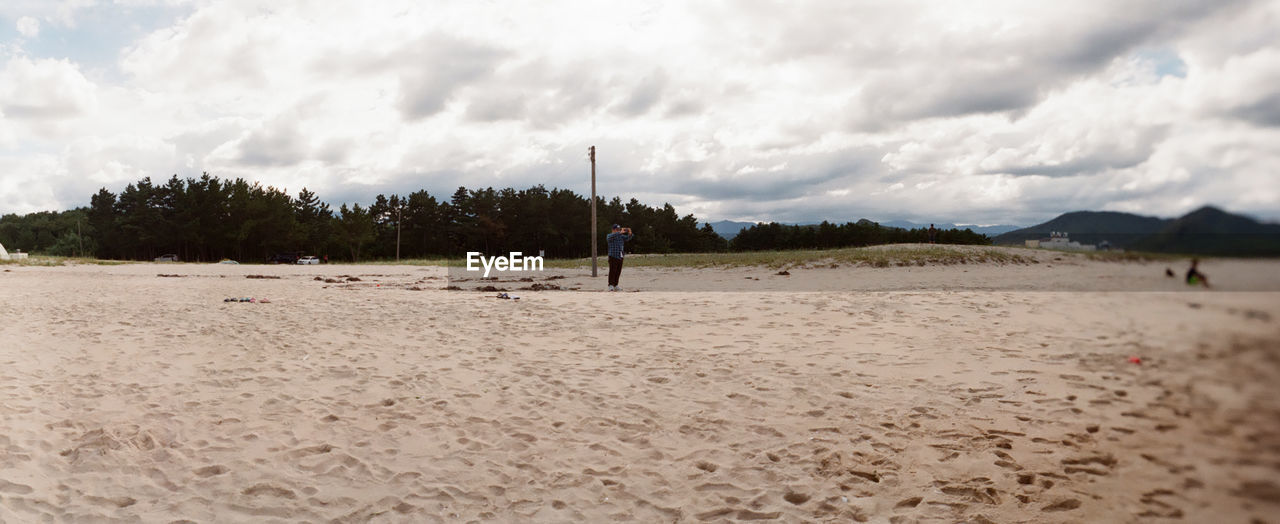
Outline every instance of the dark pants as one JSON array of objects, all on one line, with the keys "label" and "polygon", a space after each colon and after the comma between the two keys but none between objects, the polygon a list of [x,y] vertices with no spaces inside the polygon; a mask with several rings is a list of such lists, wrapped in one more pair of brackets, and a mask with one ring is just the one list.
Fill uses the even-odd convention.
[{"label": "dark pants", "polygon": [[623,264],[623,259],[620,258],[608,257],[609,265],[608,286],[618,286],[619,279]]}]

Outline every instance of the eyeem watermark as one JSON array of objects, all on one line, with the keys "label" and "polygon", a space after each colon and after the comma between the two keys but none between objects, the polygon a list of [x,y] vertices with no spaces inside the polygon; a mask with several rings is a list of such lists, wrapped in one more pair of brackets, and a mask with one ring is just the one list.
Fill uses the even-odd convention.
[{"label": "eyeem watermark", "polygon": [[485,257],[481,252],[469,251],[466,257],[466,272],[479,272],[483,267],[483,277],[487,278],[492,270],[501,271],[543,271],[544,263],[542,256],[523,256],[522,252],[511,252],[506,256],[499,255],[491,257]]}]

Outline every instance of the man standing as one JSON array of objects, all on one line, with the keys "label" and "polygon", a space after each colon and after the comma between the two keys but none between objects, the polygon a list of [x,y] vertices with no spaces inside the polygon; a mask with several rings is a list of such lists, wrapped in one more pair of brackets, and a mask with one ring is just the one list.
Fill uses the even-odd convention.
[{"label": "man standing", "polygon": [[609,270],[608,283],[608,291],[621,291],[618,285],[623,263],[624,253],[624,243],[632,239],[633,235],[630,228],[623,228],[617,224],[612,225],[612,231],[606,238],[608,249]]},{"label": "man standing", "polygon": [[928,236],[929,244],[936,244],[937,230],[934,226],[934,224],[930,224],[930,228],[928,230]]}]

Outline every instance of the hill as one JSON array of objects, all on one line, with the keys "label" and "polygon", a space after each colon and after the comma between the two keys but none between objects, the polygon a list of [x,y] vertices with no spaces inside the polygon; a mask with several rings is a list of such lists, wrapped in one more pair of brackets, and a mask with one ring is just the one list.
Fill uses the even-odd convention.
[{"label": "hill", "polygon": [[1233,214],[1214,207],[1204,207],[1177,219],[1164,219],[1126,213],[1081,211],[1064,214],[1045,223],[999,235],[994,240],[997,245],[1020,245],[1026,240],[1048,237],[1053,231],[1069,233],[1071,239],[1086,244],[1096,244],[1105,241],[1115,247],[1143,251],[1169,253],[1227,256],[1280,256],[1280,225],[1261,223],[1249,217]]},{"label": "hill", "polygon": [[1155,234],[1135,242],[1132,249],[1156,252],[1246,256],[1280,256],[1280,225],[1260,223],[1248,217],[1229,213],[1213,207],[1204,207],[1171,222]]},{"label": "hill", "polygon": [[1099,211],[1078,211],[1064,214],[1049,221],[1033,226],[1012,231],[996,236],[994,240],[997,245],[1021,245],[1027,240],[1039,239],[1049,237],[1051,232],[1067,232],[1071,239],[1086,244],[1095,244],[1105,241],[1113,246],[1126,248],[1138,241],[1158,232],[1171,221],[1170,220],[1119,212]]}]

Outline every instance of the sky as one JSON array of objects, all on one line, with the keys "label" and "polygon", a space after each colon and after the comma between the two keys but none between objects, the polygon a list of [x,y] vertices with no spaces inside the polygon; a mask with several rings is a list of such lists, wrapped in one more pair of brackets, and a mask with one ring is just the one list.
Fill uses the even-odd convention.
[{"label": "sky", "polygon": [[424,189],[445,199],[457,188],[546,186],[591,192],[587,146],[597,146],[599,193],[657,205],[666,202],[701,219],[801,222],[871,219],[1031,225],[1074,210],[1113,210],[1172,218],[1208,204],[1275,222],[1280,212],[1280,1],[1224,0],[889,2],[835,0],[440,2],[398,1],[7,0],[0,4],[0,214],[82,207],[100,187],[115,192],[144,176],[244,178],[297,193],[304,186],[335,206]]}]

